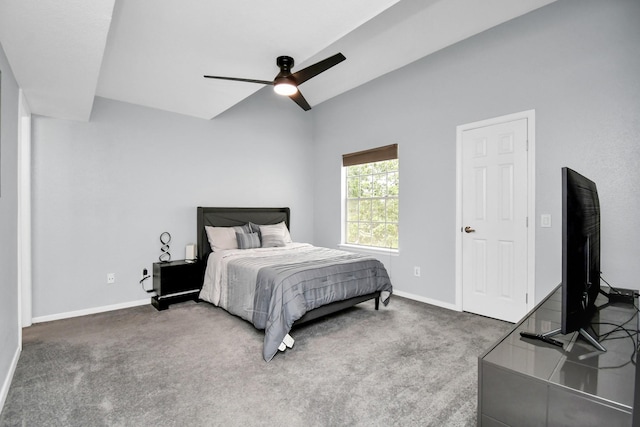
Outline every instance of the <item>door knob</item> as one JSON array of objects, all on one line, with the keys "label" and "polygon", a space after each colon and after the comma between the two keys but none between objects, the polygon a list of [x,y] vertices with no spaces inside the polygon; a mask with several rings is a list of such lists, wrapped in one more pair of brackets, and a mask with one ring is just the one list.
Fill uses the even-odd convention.
[{"label": "door knob", "polygon": [[470,227],[471,226],[466,226],[464,229],[465,232],[468,233],[472,233],[476,231],[476,230]]}]

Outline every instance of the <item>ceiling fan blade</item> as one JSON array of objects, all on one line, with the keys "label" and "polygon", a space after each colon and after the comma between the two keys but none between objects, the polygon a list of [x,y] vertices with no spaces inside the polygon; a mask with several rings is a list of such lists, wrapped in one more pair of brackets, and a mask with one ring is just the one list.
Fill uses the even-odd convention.
[{"label": "ceiling fan blade", "polygon": [[205,75],[202,77],[208,78],[226,80],[243,82],[258,83],[258,84],[273,85],[273,81],[259,80],[253,79],[237,78],[231,77],[215,76]]},{"label": "ceiling fan blade", "polygon": [[295,94],[289,96],[292,100],[298,104],[303,110],[307,111],[311,109],[311,107],[306,100],[300,91],[299,89]]},{"label": "ceiling fan blade", "polygon": [[299,85],[310,79],[334,66],[341,62],[347,58],[341,53],[332,56],[307,67],[292,74],[292,78],[293,76]]}]

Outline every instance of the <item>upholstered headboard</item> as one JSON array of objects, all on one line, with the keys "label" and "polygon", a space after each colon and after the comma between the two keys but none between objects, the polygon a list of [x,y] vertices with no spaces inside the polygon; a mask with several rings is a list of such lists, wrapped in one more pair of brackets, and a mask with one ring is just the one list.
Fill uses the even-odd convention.
[{"label": "upholstered headboard", "polygon": [[282,208],[240,208],[218,207],[197,207],[197,245],[198,259],[206,261],[211,249],[206,235],[205,226],[225,227],[232,226],[240,226],[250,222],[260,225],[275,224],[285,221],[286,227],[290,229],[290,210],[288,207]]}]

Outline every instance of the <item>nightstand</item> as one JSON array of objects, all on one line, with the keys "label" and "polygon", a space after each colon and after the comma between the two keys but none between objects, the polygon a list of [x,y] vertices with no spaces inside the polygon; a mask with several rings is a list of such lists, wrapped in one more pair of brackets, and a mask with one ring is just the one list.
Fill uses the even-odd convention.
[{"label": "nightstand", "polygon": [[204,274],[204,263],[196,261],[192,262],[188,262],[184,260],[178,260],[167,262],[158,262],[153,264],[153,288],[157,295],[152,298],[152,305],[158,310],[163,310],[167,308],[169,304],[188,300],[193,300],[198,301],[199,292],[202,286]]}]

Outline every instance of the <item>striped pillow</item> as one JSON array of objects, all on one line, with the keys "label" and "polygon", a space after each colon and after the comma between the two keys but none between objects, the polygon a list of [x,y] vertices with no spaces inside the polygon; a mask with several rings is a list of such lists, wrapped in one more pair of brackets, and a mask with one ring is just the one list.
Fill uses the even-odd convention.
[{"label": "striped pillow", "polygon": [[259,237],[257,233],[242,233],[236,232],[237,243],[238,249],[247,249],[258,248],[261,246]]},{"label": "striped pillow", "polygon": [[260,225],[260,232],[262,240],[262,247],[278,247],[285,246],[285,237],[283,228],[278,224],[274,225]]}]

